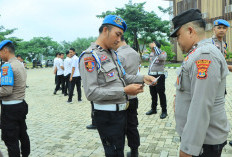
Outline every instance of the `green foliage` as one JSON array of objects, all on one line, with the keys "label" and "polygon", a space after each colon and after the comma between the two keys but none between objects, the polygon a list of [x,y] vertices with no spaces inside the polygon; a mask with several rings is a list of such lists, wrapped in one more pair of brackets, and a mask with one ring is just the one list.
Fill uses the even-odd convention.
[{"label": "green foliage", "polygon": [[104,12],[100,15],[96,15],[98,16],[96,17],[103,18],[107,15],[111,14],[115,14],[121,16],[126,22],[128,26],[128,28],[124,35],[125,35],[126,40],[128,43],[130,45],[141,54],[144,49],[147,44],[155,40],[166,40],[170,33],[170,26],[169,21],[162,21],[160,17],[158,17],[156,13],[152,11],[152,12],[145,11],[144,8],[145,2],[143,3],[136,3],[132,4],[132,0],[128,2],[130,3],[126,4],[124,8],[116,8],[116,11],[108,11]]},{"label": "green foliage", "polygon": [[176,55],[172,50],[172,45],[168,45],[166,46],[162,45],[161,48],[161,50],[165,51],[167,54],[167,61],[169,61],[173,60]]},{"label": "green foliage", "polygon": [[232,52],[229,52],[227,47],[226,51],[227,51],[226,59],[231,59],[232,57]]},{"label": "green foliage", "polygon": [[[75,50],[78,56],[85,50],[89,47],[91,43],[95,41],[97,38],[95,37],[91,37],[87,38],[78,38],[74,41],[71,43],[70,44],[68,49],[71,47],[75,48]],[[64,45],[65,48],[67,45]]]},{"label": "green foliage", "polygon": [[36,58],[40,59],[41,55],[48,56],[55,56],[55,53],[60,51],[64,47],[57,42],[52,40],[52,38],[48,37],[35,37],[29,41],[25,41],[19,42],[16,50],[16,54],[18,54],[22,55],[23,58],[28,57],[30,61],[31,60],[34,58]]}]

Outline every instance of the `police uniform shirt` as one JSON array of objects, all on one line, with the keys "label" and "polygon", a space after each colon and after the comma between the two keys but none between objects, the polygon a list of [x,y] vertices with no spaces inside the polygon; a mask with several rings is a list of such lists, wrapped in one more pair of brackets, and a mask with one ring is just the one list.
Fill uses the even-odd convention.
[{"label": "police uniform shirt", "polygon": [[[97,104],[122,104],[127,102],[125,93],[124,92],[124,85],[123,81],[130,83],[143,83],[143,75],[131,75],[125,74],[124,77],[122,71],[119,67],[116,54],[107,50],[99,49],[95,43],[92,43],[90,47],[86,50],[84,55],[80,59],[79,68],[80,66],[80,71],[83,83],[85,94],[88,100],[93,102]],[[91,52],[94,51],[97,55],[101,61],[101,68],[99,69],[96,61]]]},{"label": "police uniform shirt", "polygon": [[166,52],[163,51],[163,53],[159,48],[160,54],[155,52],[156,53],[152,52],[150,53],[149,58],[150,66],[149,64],[150,72],[162,72],[164,71],[164,67],[167,56]]},{"label": "police uniform shirt", "polygon": [[79,59],[75,54],[72,58],[72,69],[74,66],[75,70],[73,74],[73,77],[77,77],[80,76],[79,67],[78,68],[79,64],[78,66]]},{"label": "police uniform shirt", "polygon": [[223,56],[219,51],[212,43],[211,39],[206,39],[199,42],[194,50],[190,52],[183,62],[182,67],[178,70],[177,74],[178,74],[176,85],[175,114],[176,125],[176,129],[177,133],[181,136],[181,145],[180,149],[184,152],[191,155],[198,156],[202,148],[203,144],[213,145],[220,144],[226,141],[228,135],[229,129],[229,124],[227,119],[226,112],[224,107],[225,103],[225,91],[226,77],[229,73],[228,71],[227,64]]},{"label": "police uniform shirt", "polygon": [[[8,101],[13,100],[23,100],[25,97],[26,81],[27,75],[25,69],[21,64],[20,61],[17,60],[16,57],[14,57],[12,58],[2,66],[2,70],[1,75],[2,73],[1,79],[0,96],[0,100]],[[11,72],[9,72],[10,68],[6,67],[4,69],[4,65],[8,64],[9,63],[12,69],[13,73],[13,85],[3,85],[2,83],[4,75],[8,76],[7,75]],[[9,81],[9,78],[6,80],[4,81]]]},{"label": "police uniform shirt", "polygon": [[56,62],[57,71],[57,75],[63,75],[64,74],[64,70],[60,67],[63,66],[64,66],[63,60],[60,58],[58,58]]},{"label": "police uniform shirt", "polygon": [[226,57],[227,51],[226,53],[227,43],[222,40],[223,41],[219,41],[216,36],[213,36],[212,39],[212,43],[220,50],[224,57]]},{"label": "police uniform shirt", "polygon": [[66,58],[64,61],[64,76],[66,76],[72,72],[72,68],[71,65],[72,61],[71,58],[67,57]]},{"label": "police uniform shirt", "polygon": [[[138,73],[139,68],[140,64],[140,55],[132,48],[128,45],[124,45],[126,46],[122,46],[117,49],[118,56],[120,61],[121,62],[124,69],[127,74],[133,75],[137,75]],[[128,96],[129,100],[130,99],[136,98],[136,96]]]}]

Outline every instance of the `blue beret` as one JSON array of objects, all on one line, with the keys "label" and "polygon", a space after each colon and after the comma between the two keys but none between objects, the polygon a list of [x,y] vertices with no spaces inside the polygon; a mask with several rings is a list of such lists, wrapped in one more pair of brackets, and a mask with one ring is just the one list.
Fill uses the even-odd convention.
[{"label": "blue beret", "polygon": [[214,21],[214,26],[223,25],[228,26],[226,27],[230,27],[229,21],[228,23],[227,21],[222,19],[219,19]]},{"label": "blue beret", "polygon": [[109,15],[104,18],[106,19],[104,19],[102,24],[108,24],[113,25],[120,28],[125,32],[127,28],[127,25],[125,21],[120,17],[116,15]]},{"label": "blue beret", "polygon": [[3,40],[0,44],[0,51],[6,44],[10,43],[14,43],[12,41],[8,40]]}]

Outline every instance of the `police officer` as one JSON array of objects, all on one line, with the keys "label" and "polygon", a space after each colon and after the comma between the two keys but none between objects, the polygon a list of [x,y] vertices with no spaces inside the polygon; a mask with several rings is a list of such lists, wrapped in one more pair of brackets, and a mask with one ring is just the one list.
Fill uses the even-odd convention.
[{"label": "police officer", "polygon": [[19,142],[20,140],[21,152],[22,156],[25,157],[29,156],[30,152],[30,144],[29,137],[27,133],[27,126],[25,121],[28,110],[28,106],[24,99],[25,98],[26,80],[26,72],[24,68],[19,61],[15,58],[15,49],[11,40],[5,40],[0,43],[0,56],[3,61],[5,61],[1,68],[1,77],[0,98],[1,102],[2,100],[1,109],[1,118],[2,140],[4,141],[7,148],[9,157],[20,157],[20,151]]},{"label": "police officer", "polygon": [[[93,101],[94,105],[94,118],[105,152],[106,157],[123,157],[125,153],[123,153],[125,141],[126,115],[126,111],[127,94],[131,95],[135,95],[143,91],[143,87],[142,83],[152,84],[155,78],[148,76],[136,75],[138,76],[130,75],[126,74],[122,67],[117,55],[114,51],[109,51],[112,49],[119,43],[121,37],[126,30],[127,26],[124,20],[118,16],[114,15],[109,15],[105,17],[102,25],[99,29],[99,36],[94,44],[93,42],[90,47],[80,56],[80,61],[79,65],[85,93],[86,96],[89,101]],[[137,83],[126,86],[124,82],[131,83]]]},{"label": "police officer", "polygon": [[[213,27],[214,33],[216,35],[213,35],[212,40],[213,44],[219,49],[226,59],[227,52],[226,50],[228,46],[226,42],[224,41],[223,40],[223,39],[225,36],[228,30],[228,29],[230,26],[229,22],[223,19],[219,19],[214,21],[214,29]],[[228,69],[231,71],[230,69],[232,69],[232,65],[228,65]]]},{"label": "police officer", "polygon": [[150,88],[151,99],[152,98],[151,110],[146,113],[146,115],[156,114],[157,112],[157,98],[158,94],[159,94],[161,109],[162,107],[162,112],[160,116],[161,120],[162,119],[166,118],[167,114],[167,107],[165,91],[165,76],[164,67],[167,56],[166,52],[160,50],[161,46],[157,41],[153,41],[155,42],[149,44],[149,45],[151,49],[150,57],[150,62],[148,74],[155,77],[159,78],[158,82],[156,86],[152,86],[148,87]]},{"label": "police officer", "polygon": [[199,9],[190,9],[178,15],[172,19],[174,30],[171,34],[171,37],[176,37],[179,45],[182,51],[188,53],[177,73],[176,90],[175,109],[176,131],[181,136],[180,157],[196,156],[219,157],[226,142],[229,130],[229,124],[226,116],[226,112],[224,107],[225,101],[224,93],[225,91],[226,77],[228,74],[228,70],[226,62],[222,54],[215,45],[212,44],[212,39],[206,39],[205,34],[205,22]]},{"label": "police officer", "polygon": [[[127,153],[127,156],[130,157],[138,157],[138,148],[140,145],[140,138],[138,130],[138,120],[137,116],[138,114],[137,110],[138,106],[138,100],[137,96],[132,96],[128,95],[129,101],[129,106],[127,110],[126,109],[127,115],[127,123],[126,134],[128,142],[128,146],[130,147],[131,151]],[[122,36],[121,39],[120,43],[119,41],[117,52],[119,57],[120,62],[121,62],[124,69],[127,74],[134,75],[138,74],[140,62],[140,57],[138,53],[125,42],[124,36]]]}]

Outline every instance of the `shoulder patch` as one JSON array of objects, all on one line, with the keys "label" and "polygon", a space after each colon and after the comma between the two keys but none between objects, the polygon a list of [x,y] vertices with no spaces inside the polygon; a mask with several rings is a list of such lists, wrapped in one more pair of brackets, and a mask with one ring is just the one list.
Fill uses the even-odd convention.
[{"label": "shoulder patch", "polygon": [[206,79],[208,76],[207,72],[208,70],[209,65],[210,67],[211,61],[210,60],[206,60],[202,59],[204,60],[198,60],[195,62],[198,69],[198,71],[197,78],[200,79]]},{"label": "shoulder patch", "polygon": [[95,67],[95,61],[94,57],[86,57],[85,59],[84,57],[84,62],[86,70],[89,72],[90,72],[94,71]]},{"label": "shoulder patch", "polygon": [[3,68],[2,66],[2,76],[4,76],[8,75],[8,71],[9,67],[8,66],[4,66]]},{"label": "shoulder patch", "polygon": [[11,63],[6,63],[2,65],[1,70],[1,83],[2,87],[3,85],[12,86],[14,85],[14,76],[12,68],[10,64]]}]

